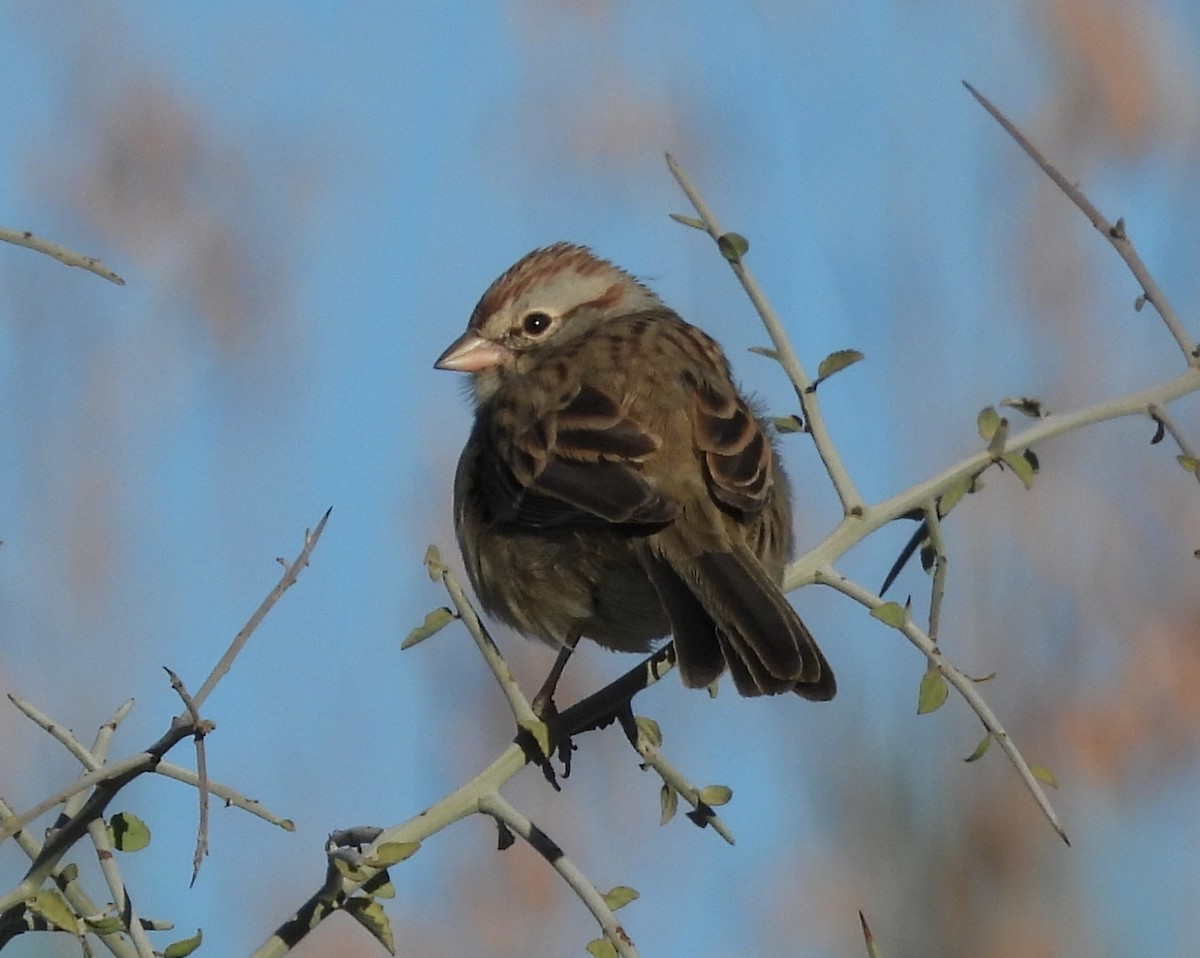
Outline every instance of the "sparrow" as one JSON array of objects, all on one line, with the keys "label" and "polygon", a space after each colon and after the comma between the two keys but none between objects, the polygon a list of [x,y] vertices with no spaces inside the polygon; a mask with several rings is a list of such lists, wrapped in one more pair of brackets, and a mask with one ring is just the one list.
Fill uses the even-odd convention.
[{"label": "sparrow", "polygon": [[707,688],[727,669],[744,697],[793,691],[810,700],[829,700],[837,692],[833,671],[779,586],[792,549],[790,489],[769,428],[734,384],[724,352],[711,337],[685,321],[636,278],[582,246],[558,243],[530,252],[493,282],[477,303],[465,332],[438,357],[435,368],[470,373],[476,419],[456,470],[453,503],[456,533],[469,578],[484,609],[526,636],[569,649],[582,637],[614,650],[645,653],[669,633],[674,637],[678,669],[685,687]]}]

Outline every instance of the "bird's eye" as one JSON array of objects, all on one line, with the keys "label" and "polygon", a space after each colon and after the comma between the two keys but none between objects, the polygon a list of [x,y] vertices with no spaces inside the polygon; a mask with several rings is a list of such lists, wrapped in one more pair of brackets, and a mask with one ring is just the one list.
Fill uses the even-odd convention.
[{"label": "bird's eye", "polygon": [[547,313],[537,311],[526,314],[522,321],[522,328],[524,333],[531,336],[540,336],[549,330],[552,323],[551,317]]}]

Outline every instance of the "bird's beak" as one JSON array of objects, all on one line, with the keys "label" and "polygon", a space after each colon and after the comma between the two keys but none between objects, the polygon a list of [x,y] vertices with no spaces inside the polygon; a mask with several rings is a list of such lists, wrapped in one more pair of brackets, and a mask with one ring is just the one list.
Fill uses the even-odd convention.
[{"label": "bird's beak", "polygon": [[435,363],[435,368],[454,371],[477,372],[508,362],[512,357],[512,352],[496,342],[482,338],[473,331],[468,330],[442,353]]}]

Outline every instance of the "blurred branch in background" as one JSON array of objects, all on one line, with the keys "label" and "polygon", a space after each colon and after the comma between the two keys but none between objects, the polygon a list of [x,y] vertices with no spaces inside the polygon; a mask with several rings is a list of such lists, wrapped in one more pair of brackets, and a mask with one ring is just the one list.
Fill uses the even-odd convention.
[{"label": "blurred branch in background", "polygon": [[117,285],[125,285],[125,281],[119,275],[95,258],[82,255],[60,244],[40,238],[28,231],[16,231],[0,227],[0,241],[6,242],[44,253],[69,266],[82,268],[104,278]]}]

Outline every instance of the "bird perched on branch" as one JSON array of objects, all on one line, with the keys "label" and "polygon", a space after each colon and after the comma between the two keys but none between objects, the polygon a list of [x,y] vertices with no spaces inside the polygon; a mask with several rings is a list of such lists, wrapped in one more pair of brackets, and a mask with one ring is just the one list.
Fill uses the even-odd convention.
[{"label": "bird perched on branch", "polygon": [[769,431],[733,383],[727,359],[714,339],[685,321],[635,278],[581,246],[560,243],[528,253],[494,282],[474,309],[465,332],[437,359],[436,368],[472,373],[476,418],[459,463],[454,488],[455,527],[470,579],[484,608],[525,635],[570,649],[580,637],[620,651],[646,652],[658,638],[673,633],[682,683],[705,688],[728,667],[738,692],[747,696],[793,691],[810,700],[829,700],[837,691],[833,672],[779,586],[792,546],[790,490]]}]

